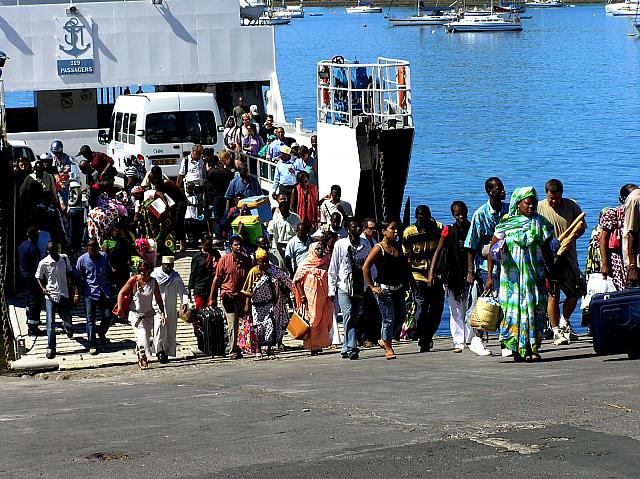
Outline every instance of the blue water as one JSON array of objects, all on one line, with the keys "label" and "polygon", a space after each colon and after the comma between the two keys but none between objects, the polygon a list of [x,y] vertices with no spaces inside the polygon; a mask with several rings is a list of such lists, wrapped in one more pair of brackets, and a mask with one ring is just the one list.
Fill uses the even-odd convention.
[{"label": "blue water", "polygon": [[[496,175],[504,180],[508,196],[515,187],[533,184],[543,196],[545,181],[556,176],[565,184],[565,195],[576,199],[586,213],[588,224],[595,225],[601,207],[616,205],[619,187],[626,183],[640,181],[636,154],[640,138],[637,113],[640,94],[640,39],[626,35],[633,30],[629,19],[605,16],[603,5],[589,5],[570,8],[526,11],[523,32],[512,32],[448,34],[442,27],[389,27],[383,15],[348,15],[336,7],[335,15],[323,8],[324,17],[307,17],[276,29],[278,75],[288,120],[301,116],[310,127],[315,121],[315,62],[338,55],[371,63],[378,55],[410,60],[413,86],[413,109],[416,131],[410,173],[406,190],[413,204],[427,203],[434,217],[445,223],[450,223],[449,204],[454,200],[463,199],[472,211],[486,200],[483,187],[485,178]],[[391,15],[411,16],[413,9],[394,8]],[[587,234],[578,244],[583,267]],[[448,331],[448,321],[444,316],[440,333]],[[572,318],[579,323],[579,311]]]}]

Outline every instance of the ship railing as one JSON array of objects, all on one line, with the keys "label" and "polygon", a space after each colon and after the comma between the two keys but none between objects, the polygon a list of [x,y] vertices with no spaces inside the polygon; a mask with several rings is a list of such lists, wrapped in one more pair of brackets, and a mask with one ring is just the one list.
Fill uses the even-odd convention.
[{"label": "ship railing", "polygon": [[257,178],[263,188],[269,191],[274,181],[276,165],[276,162],[267,159],[254,156],[241,152],[243,153],[236,153],[240,158],[243,161],[248,165],[250,174]]},{"label": "ship railing", "polygon": [[342,57],[335,57],[331,60],[322,61],[317,64],[317,122],[356,127],[363,117],[384,128],[413,127],[412,113],[411,80],[409,61],[379,57],[377,63],[366,64],[346,62]]}]

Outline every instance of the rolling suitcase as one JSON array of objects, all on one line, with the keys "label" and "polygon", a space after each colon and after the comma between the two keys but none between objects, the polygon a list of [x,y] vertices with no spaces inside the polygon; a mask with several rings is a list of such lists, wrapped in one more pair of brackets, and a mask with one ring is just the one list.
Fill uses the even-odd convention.
[{"label": "rolling suitcase", "polygon": [[589,313],[593,338],[593,344],[595,352],[600,355],[627,353],[630,358],[640,357],[640,288],[631,288],[626,290],[594,295],[589,306]]},{"label": "rolling suitcase", "polygon": [[225,356],[225,327],[226,319],[223,309],[217,308],[207,307],[197,313],[198,321],[198,325],[195,332],[197,339],[198,349],[208,356]]}]

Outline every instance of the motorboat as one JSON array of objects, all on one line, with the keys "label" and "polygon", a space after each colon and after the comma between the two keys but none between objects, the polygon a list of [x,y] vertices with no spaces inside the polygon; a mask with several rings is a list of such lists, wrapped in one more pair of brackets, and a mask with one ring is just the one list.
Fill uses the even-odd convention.
[{"label": "motorboat", "polygon": [[628,0],[624,2],[607,3],[605,6],[605,13],[614,16],[633,16],[637,15],[639,10],[640,2],[636,1],[630,1]]},{"label": "motorboat", "polygon": [[382,13],[382,7],[378,7],[374,6],[371,2],[366,2],[358,0],[358,5],[350,7],[346,7],[345,10],[347,14],[363,14],[378,13]]},{"label": "motorboat", "polygon": [[524,4],[529,8],[558,8],[566,6],[564,2],[560,0],[535,0]]},{"label": "motorboat", "polygon": [[291,23],[291,16],[287,13],[285,9],[277,9],[273,7],[272,0],[267,0],[266,11],[261,15],[257,21],[258,25],[269,26],[285,25]]},{"label": "motorboat", "polygon": [[450,7],[437,7],[437,6],[425,8],[422,0],[419,0],[417,6],[417,14],[413,16],[401,18],[389,18],[390,26],[434,26],[443,25],[456,19],[457,15],[452,12]]},{"label": "motorboat", "polygon": [[519,2],[512,2],[501,0],[498,5],[494,6],[494,12],[499,13],[503,13],[520,14],[525,13],[526,9],[526,4]]},{"label": "motorboat", "polygon": [[282,6],[278,8],[273,7],[273,16],[277,18],[286,18],[290,19],[297,18],[304,18],[304,5],[302,0],[299,5],[291,5],[287,6],[284,0],[282,2]]},{"label": "motorboat", "polygon": [[477,15],[465,16],[455,21],[446,24],[445,26],[448,32],[452,33],[465,32],[487,32],[510,31],[522,31],[523,29],[518,15],[513,16],[494,14],[490,15]]}]

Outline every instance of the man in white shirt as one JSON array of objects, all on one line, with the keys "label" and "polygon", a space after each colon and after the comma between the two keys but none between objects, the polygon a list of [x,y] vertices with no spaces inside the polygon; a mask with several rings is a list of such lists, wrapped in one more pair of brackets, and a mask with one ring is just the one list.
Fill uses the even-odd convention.
[{"label": "man in white shirt", "polygon": [[[47,248],[48,255],[39,262],[35,276],[45,296],[46,312],[46,322],[48,342],[46,355],[47,359],[54,359],[56,352],[55,321],[56,310],[63,322],[66,333],[69,338],[73,338],[73,329],[69,288],[71,283],[70,274],[73,270],[67,255],[58,253],[58,246],[55,242],[49,241]],[[74,304],[79,300],[78,291],[76,286],[74,294]]]},{"label": "man in white shirt", "polygon": [[329,296],[332,300],[337,299],[343,318],[344,339],[341,353],[343,358],[357,361],[359,351],[357,347],[356,322],[360,322],[360,318],[363,314],[363,300],[366,287],[362,271],[362,267],[371,249],[369,242],[361,238],[362,226],[358,220],[350,219],[348,225],[348,237],[338,240],[335,244],[329,268]]},{"label": "man in white shirt", "polygon": [[176,182],[179,189],[183,180],[193,183],[196,188],[196,192],[199,192],[204,183],[204,162],[202,159],[203,146],[200,144],[195,144],[192,148],[192,153],[187,157],[183,158]]},{"label": "man in white shirt", "polygon": [[290,204],[286,194],[279,194],[277,197],[279,208],[274,212],[272,220],[269,223],[267,230],[270,236],[272,245],[277,252],[279,257],[278,260],[280,268],[286,270],[285,255],[286,246],[290,239],[296,235],[296,226],[301,223],[301,219],[297,214],[290,211]]},{"label": "man in white shirt", "polygon": [[334,233],[338,236],[338,239],[346,238],[348,234],[347,230],[342,226],[343,220],[342,214],[338,212],[335,212],[331,214],[329,223],[321,226],[318,230],[311,235],[314,240],[318,241],[322,236],[325,231],[330,231]]},{"label": "man in white shirt", "polygon": [[330,194],[324,198],[320,207],[321,220],[320,221],[321,224],[329,224],[332,213],[339,212],[342,216],[344,226],[350,217],[354,216],[350,203],[341,200],[341,187],[338,185],[332,185]]}]

